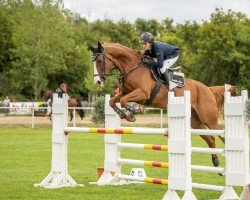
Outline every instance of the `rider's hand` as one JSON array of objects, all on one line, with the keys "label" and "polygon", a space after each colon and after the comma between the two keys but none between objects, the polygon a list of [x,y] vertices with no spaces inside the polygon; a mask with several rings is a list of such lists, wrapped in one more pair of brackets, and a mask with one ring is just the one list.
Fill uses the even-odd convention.
[{"label": "rider's hand", "polygon": [[142,54],[141,56],[141,60],[146,60],[144,59],[148,60],[150,57],[146,55]]},{"label": "rider's hand", "polygon": [[143,54],[141,56],[142,61],[143,59],[147,59],[149,57]]},{"label": "rider's hand", "polygon": [[142,62],[146,64],[147,64],[149,60],[145,58],[141,60],[143,61]]},{"label": "rider's hand", "polygon": [[146,55],[142,54],[141,57],[142,62],[146,64],[147,64],[148,58]]}]

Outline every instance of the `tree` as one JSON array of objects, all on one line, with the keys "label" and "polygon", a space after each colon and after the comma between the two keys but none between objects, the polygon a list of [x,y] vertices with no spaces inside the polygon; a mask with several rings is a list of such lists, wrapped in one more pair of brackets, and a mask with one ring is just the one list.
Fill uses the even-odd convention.
[{"label": "tree", "polygon": [[241,24],[248,19],[243,15],[230,11],[230,10],[226,13],[219,9],[215,9],[217,10],[211,15],[211,22],[206,22],[202,24],[198,31],[198,38],[195,43],[195,45],[197,48],[197,53],[195,57],[196,67],[195,69],[196,73],[196,78],[203,82],[207,84],[215,85],[219,85],[223,84],[228,83],[235,85],[239,84],[240,79],[241,79],[240,75],[241,67],[245,68],[244,62],[245,58],[245,54],[247,51],[244,52],[248,45],[243,39],[241,42],[237,41],[237,37],[239,39],[237,24]]},{"label": "tree", "polygon": [[137,31],[138,31],[140,35],[141,34],[144,32],[148,32],[152,33],[155,37],[160,36],[161,31],[163,28],[159,22],[156,21],[158,20],[153,19],[147,20],[140,18],[138,18],[135,22],[135,26]]},{"label": "tree", "polygon": [[12,23],[7,6],[3,3],[5,2],[0,2],[0,53],[0,83],[1,81],[0,88],[0,96],[5,96],[9,94],[13,89],[10,84],[9,80],[6,74],[6,72],[11,66],[11,48],[13,48],[12,35]]},{"label": "tree", "polygon": [[[13,63],[13,69],[9,71],[12,78],[12,83],[16,88],[30,98],[33,96],[36,100],[40,95],[41,91],[45,89],[49,82],[48,78],[55,78],[58,74],[62,74],[67,72],[68,67],[66,62],[68,55],[74,51],[74,42],[72,39],[72,29],[71,24],[67,17],[67,13],[62,8],[60,1],[53,3],[49,0],[44,0],[36,1],[35,5],[32,0],[25,0],[15,8],[14,17],[15,25],[13,33],[13,40],[16,46],[16,49],[12,49],[15,55],[15,60]],[[58,84],[62,81],[61,79]]]}]

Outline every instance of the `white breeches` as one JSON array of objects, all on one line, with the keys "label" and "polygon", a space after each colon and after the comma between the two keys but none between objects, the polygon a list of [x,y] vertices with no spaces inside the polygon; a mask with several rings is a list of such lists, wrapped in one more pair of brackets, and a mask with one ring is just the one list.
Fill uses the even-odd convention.
[{"label": "white breeches", "polygon": [[160,70],[162,74],[165,73],[166,70],[168,69],[178,60],[179,56],[179,55],[175,57],[170,59],[164,60],[163,65],[162,69],[161,67]]}]

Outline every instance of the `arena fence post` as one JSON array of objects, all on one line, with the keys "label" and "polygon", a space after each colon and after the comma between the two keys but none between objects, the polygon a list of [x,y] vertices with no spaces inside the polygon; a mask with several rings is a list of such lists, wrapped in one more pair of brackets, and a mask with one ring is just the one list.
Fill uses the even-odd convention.
[{"label": "arena fence post", "polygon": [[162,200],[180,199],[175,190],[180,190],[185,191],[184,195],[182,199],[185,200],[197,200],[192,191],[191,163],[191,131],[190,126],[191,114],[190,91],[184,91],[184,97],[175,97],[173,92],[169,92],[168,97],[168,144],[169,172],[168,179],[169,183],[168,187],[168,191]]},{"label": "arena fence post", "polygon": [[64,128],[67,126],[68,120],[68,95],[64,93],[62,98],[59,98],[57,94],[53,94],[53,112],[52,125],[53,123],[52,130],[52,153],[51,172],[47,176],[42,182],[38,184],[33,185],[37,187],[52,188],[73,187],[84,186],[81,184],[77,184],[75,180],[68,174],[68,134],[64,132]]},{"label": "arena fence post", "polygon": [[[119,165],[118,160],[120,157],[120,150],[117,144],[121,142],[121,135],[119,134],[105,134],[104,138],[105,146],[105,154],[104,167],[104,171],[102,175],[98,181],[98,185],[109,185],[113,179],[113,175],[116,174],[120,174],[120,163]],[[105,96],[105,128],[107,129],[112,128],[116,128],[120,127],[120,120],[118,116],[115,112],[110,106],[109,104],[110,96],[111,95],[107,94]]]}]

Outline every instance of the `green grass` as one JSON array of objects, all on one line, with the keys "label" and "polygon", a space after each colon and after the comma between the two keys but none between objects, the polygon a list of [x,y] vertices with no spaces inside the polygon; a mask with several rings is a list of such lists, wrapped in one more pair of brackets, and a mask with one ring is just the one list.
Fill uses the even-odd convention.
[{"label": "green grass", "polygon": [[[0,200],[14,199],[35,200],[43,199],[50,200],[57,199],[64,200],[91,200],[141,200],[162,199],[167,190],[167,186],[148,184],[143,184],[119,186],[103,186],[89,185],[88,182],[92,182],[97,180],[97,167],[103,166],[104,152],[104,148],[103,135],[96,135],[73,133],[69,135],[69,151],[68,155],[69,161],[69,173],[78,183],[82,183],[86,186],[79,188],[46,189],[33,187],[34,183],[40,183],[50,171],[51,153],[51,129],[48,127],[41,127],[34,129],[23,127],[0,127]],[[163,152],[144,150],[131,150],[127,149],[122,151],[122,158],[129,158],[167,162],[168,154]],[[127,142],[155,144],[167,144],[167,139],[162,136],[123,135],[122,141]],[[220,185],[224,185],[224,177],[212,173],[192,172],[193,182],[213,184]],[[221,193],[217,192],[193,189],[195,195],[200,200],[218,199]],[[166,169],[145,167],[146,172],[148,177],[162,178],[167,179],[168,173]],[[193,154],[192,159],[192,164],[206,165],[211,166],[211,156],[206,154]],[[193,136],[192,141],[194,146],[206,146],[205,142],[198,136]],[[128,174],[133,166],[123,165],[122,172]],[[221,162],[221,166],[224,166],[224,157],[218,156]],[[243,188],[237,187],[236,191],[239,195]],[[218,147],[223,146],[221,142],[217,138]],[[180,195],[184,194],[181,191]]]}]

